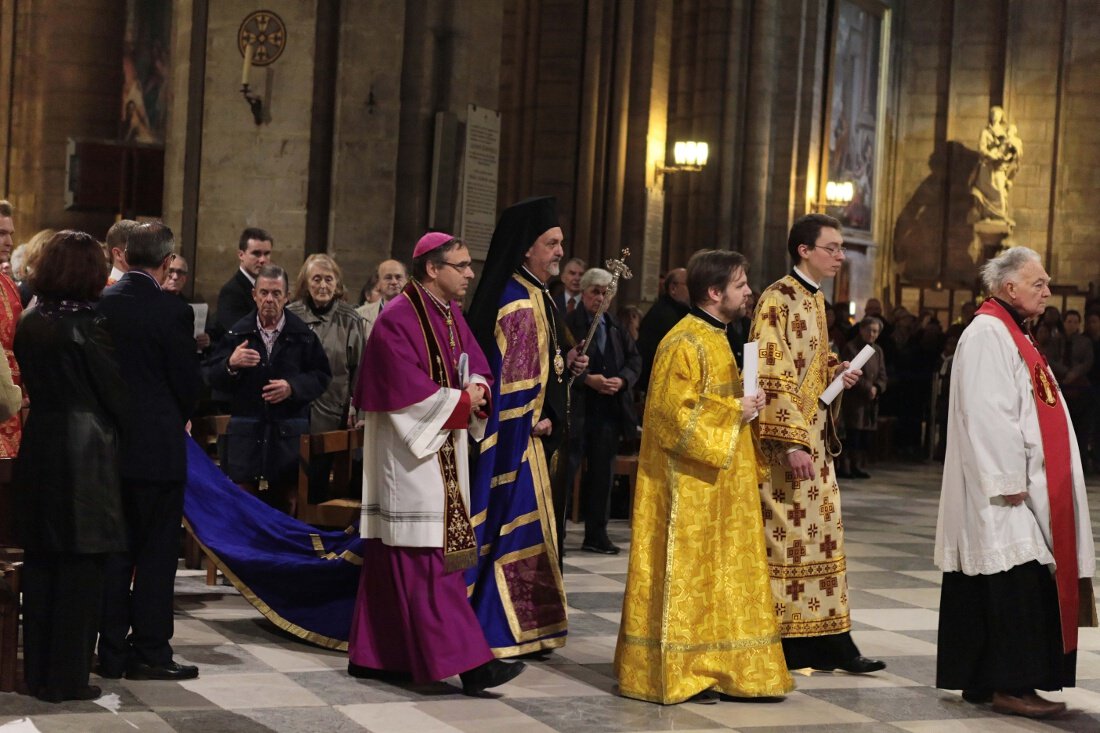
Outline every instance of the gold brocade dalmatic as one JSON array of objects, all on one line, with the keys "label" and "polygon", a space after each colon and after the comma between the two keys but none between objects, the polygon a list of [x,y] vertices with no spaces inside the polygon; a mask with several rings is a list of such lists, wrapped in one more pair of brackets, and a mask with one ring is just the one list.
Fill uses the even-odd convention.
[{"label": "gold brocade dalmatic", "polygon": [[[817,400],[828,384],[838,359],[829,352],[824,297],[820,292],[812,292],[790,274],[763,291],[757,307],[750,339],[759,343],[759,380],[767,401],[757,425],[769,473],[760,488],[770,577],[780,631],[784,637],[821,636],[849,631],[850,621],[839,489],[833,471],[832,455],[838,450],[830,412]],[[785,454],[796,445],[806,448],[813,458],[814,479],[794,481]],[[839,408],[839,398],[832,407]]]},{"label": "gold brocade dalmatic", "polygon": [[623,696],[666,704],[677,703],[710,688],[738,697],[778,696],[794,689],[783,656],[769,588],[757,490],[758,465],[751,432],[741,428],[741,382],[724,331],[690,314],[668,333],[657,350],[650,384],[654,386],[647,401],[633,515],[628,577],[614,667]]}]

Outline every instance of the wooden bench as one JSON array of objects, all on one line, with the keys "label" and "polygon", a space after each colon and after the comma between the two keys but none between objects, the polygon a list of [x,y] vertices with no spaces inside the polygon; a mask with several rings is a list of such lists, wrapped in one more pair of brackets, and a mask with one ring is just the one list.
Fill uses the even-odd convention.
[{"label": "wooden bench", "polygon": [[308,524],[341,528],[350,526],[359,517],[361,504],[359,497],[337,497],[318,503],[309,503],[310,466],[312,462],[324,456],[332,456],[332,467],[329,485],[344,492],[351,482],[353,461],[356,451],[363,446],[363,428],[318,433],[301,436],[298,493],[297,518]]},{"label": "wooden bench", "polygon": [[[628,497],[628,519],[632,516],[632,512],[635,494],[638,466],[638,455],[617,455],[614,460],[612,466],[613,477],[621,475],[627,477],[629,490]],[[575,523],[580,522],[580,514],[581,502],[580,498],[582,478],[585,468],[583,464],[574,479],[572,495],[571,520]]]}]

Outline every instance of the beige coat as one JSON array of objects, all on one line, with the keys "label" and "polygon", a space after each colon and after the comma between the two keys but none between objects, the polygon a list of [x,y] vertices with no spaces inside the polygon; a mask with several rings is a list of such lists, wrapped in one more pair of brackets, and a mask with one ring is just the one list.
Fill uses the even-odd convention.
[{"label": "beige coat", "polygon": [[340,300],[330,311],[322,316],[315,315],[303,301],[296,301],[288,306],[288,310],[298,316],[318,337],[329,362],[332,373],[332,379],[326,391],[311,404],[310,430],[314,433],[343,429],[347,427],[347,418],[365,342],[363,320],[352,306]]}]

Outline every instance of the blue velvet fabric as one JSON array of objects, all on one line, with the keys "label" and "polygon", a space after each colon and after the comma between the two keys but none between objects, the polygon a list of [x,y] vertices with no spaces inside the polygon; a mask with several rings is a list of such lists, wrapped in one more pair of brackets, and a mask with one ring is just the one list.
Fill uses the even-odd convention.
[{"label": "blue velvet fabric", "polygon": [[184,515],[198,540],[213,556],[219,568],[257,609],[282,629],[308,641],[333,649],[346,649],[362,562],[362,544],[357,527],[344,531],[321,531],[274,509],[235,485],[193,440],[187,440],[188,475],[185,494]]}]

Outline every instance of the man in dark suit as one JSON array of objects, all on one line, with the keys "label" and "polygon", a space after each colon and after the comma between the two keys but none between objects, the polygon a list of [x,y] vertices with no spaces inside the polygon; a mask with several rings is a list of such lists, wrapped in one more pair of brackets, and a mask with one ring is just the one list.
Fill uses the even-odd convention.
[{"label": "man in dark suit", "polygon": [[231,396],[231,415],[221,466],[231,479],[277,508],[295,515],[300,435],[309,432],[310,404],[324,392],[331,380],[331,368],[319,339],[300,318],[286,310],[288,284],[286,272],[279,266],[266,265],[258,272],[254,294],[256,309],[234,324],[203,365],[203,378],[211,387]]},{"label": "man in dark suit", "polygon": [[677,268],[670,271],[665,278],[662,292],[641,321],[639,328],[638,348],[643,360],[642,372],[639,384],[641,389],[647,389],[650,372],[657,348],[663,338],[690,310],[690,299],[687,286],[687,271],[683,268]]},{"label": "man in dark suit", "polygon": [[[621,549],[610,541],[606,530],[609,518],[613,464],[622,436],[637,429],[637,417],[632,388],[639,378],[642,361],[635,342],[608,313],[604,313],[587,352],[590,358],[587,371],[574,385],[572,395],[570,435],[570,479],[575,476],[583,459],[586,465],[582,483],[585,518],[585,533],[582,549],[589,552],[617,555]],[[566,324],[577,341],[587,338],[595,314],[605,299],[612,277],[605,269],[593,268],[585,272],[580,282],[581,305],[566,317]]]},{"label": "man in dark suit", "polygon": [[574,257],[567,261],[561,269],[560,279],[563,287],[562,292],[554,295],[554,300],[561,314],[568,315],[580,306],[581,290],[580,281],[586,269],[586,263],[582,259]]},{"label": "man in dark suit", "polygon": [[212,329],[213,341],[219,341],[232,326],[254,310],[253,289],[259,270],[270,261],[273,247],[273,240],[271,235],[263,229],[250,227],[242,231],[238,244],[239,270],[222,286],[218,296],[215,316],[216,322]]},{"label": "man in dark suit", "polygon": [[197,399],[199,379],[193,332],[193,310],[178,298],[162,291],[161,286],[171,261],[174,242],[172,231],[160,222],[136,226],[127,240],[126,260],[131,269],[116,284],[106,289],[97,308],[113,338],[123,378],[128,386],[128,410],[121,432],[121,487],[130,551],[109,558],[106,571],[104,609],[98,649],[100,675],[111,678],[180,680],[197,677],[198,667],[177,664],[172,658],[173,600],[186,474],[185,427]]}]

